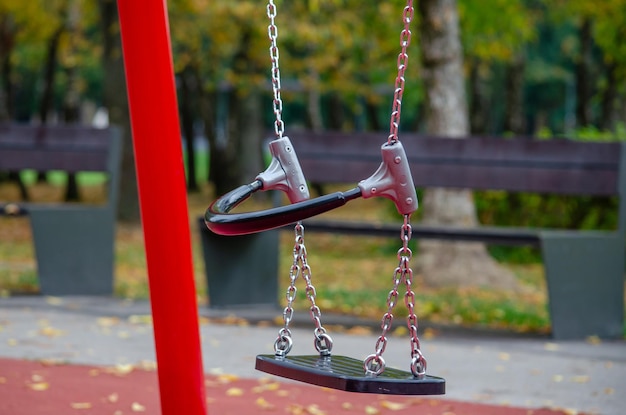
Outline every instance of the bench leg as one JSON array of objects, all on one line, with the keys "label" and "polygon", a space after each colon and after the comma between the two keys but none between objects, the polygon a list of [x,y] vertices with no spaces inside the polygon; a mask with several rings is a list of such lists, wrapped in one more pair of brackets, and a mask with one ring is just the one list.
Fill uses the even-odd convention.
[{"label": "bench leg", "polygon": [[591,336],[598,336],[602,338],[618,338],[623,336],[624,300],[624,240],[616,235],[598,233],[594,235],[575,235],[565,232],[546,232],[542,235],[542,249],[547,281],[550,314],[552,323],[552,334],[555,339],[581,339]]},{"label": "bench leg", "polygon": [[104,208],[58,208],[47,209],[42,207],[30,210],[30,216],[36,256],[40,289],[43,295],[98,295],[111,296],[113,292],[113,277],[115,220],[113,212]]},{"label": "bench leg", "polygon": [[279,231],[275,230],[248,235],[234,236],[225,236],[217,235],[208,230],[202,217],[199,221],[199,228],[201,236],[209,301],[209,308],[220,308],[252,306],[278,307],[278,259]]}]

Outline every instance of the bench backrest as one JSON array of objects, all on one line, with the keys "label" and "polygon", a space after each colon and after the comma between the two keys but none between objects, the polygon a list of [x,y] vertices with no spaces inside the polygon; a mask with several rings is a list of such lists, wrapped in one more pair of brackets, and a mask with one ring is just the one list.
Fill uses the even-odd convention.
[{"label": "bench backrest", "polygon": [[95,172],[102,172],[108,174],[108,197],[107,204],[113,207],[117,206],[118,191],[119,185],[122,142],[120,130],[115,127],[100,129],[75,125],[38,126],[9,123],[0,123],[0,171],[18,171],[26,169],[33,169],[39,171],[61,170],[73,173],[84,171]]},{"label": "bench backrest", "polygon": [[[438,187],[577,195],[620,196],[620,229],[626,230],[626,142],[583,142],[563,139],[543,140],[471,137],[464,139],[425,136],[413,134],[404,134],[400,137],[409,160],[414,182],[417,187]],[[307,179],[312,182],[329,183],[355,183],[370,176],[380,164],[380,147],[386,140],[386,135],[378,133],[296,132],[289,134]]]}]

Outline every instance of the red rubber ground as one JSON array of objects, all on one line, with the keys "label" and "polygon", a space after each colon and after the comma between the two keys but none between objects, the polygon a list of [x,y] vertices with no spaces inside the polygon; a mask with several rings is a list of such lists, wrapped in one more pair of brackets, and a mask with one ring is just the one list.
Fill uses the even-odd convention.
[{"label": "red rubber ground", "polygon": [[[129,415],[134,414],[157,415],[161,413],[156,371],[146,370],[129,367],[103,367],[57,364],[43,362],[0,358],[0,415],[63,415],[67,414],[88,415]],[[210,415],[280,414],[285,415],[316,415],[355,414],[376,415],[409,413],[424,415],[562,415],[567,413],[555,410],[522,408],[453,401],[442,398],[357,394],[326,389],[298,383],[285,383],[276,378],[252,379],[240,379],[229,375],[213,376],[206,376],[207,401]]]}]

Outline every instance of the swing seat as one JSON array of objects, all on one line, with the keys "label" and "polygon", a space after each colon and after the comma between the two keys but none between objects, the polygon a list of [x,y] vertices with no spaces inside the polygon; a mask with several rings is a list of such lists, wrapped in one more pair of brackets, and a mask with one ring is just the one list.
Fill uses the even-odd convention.
[{"label": "swing seat", "polygon": [[445,379],[427,375],[421,379],[415,378],[411,373],[392,368],[388,368],[381,374],[377,376],[366,376],[364,372],[363,361],[343,356],[335,356],[321,357],[317,355],[278,357],[274,355],[258,355],[256,359],[256,369],[274,375],[311,384],[349,392],[401,395],[440,395],[445,394]]}]

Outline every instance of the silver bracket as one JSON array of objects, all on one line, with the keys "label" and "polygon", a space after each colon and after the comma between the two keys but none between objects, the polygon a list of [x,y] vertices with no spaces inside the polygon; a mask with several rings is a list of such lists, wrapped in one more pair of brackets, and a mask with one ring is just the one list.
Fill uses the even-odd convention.
[{"label": "silver bracket", "polygon": [[409,165],[403,146],[399,141],[390,144],[386,143],[381,147],[382,163],[373,175],[366,179],[359,182],[358,186],[361,190],[363,199],[378,196],[390,199],[394,202],[399,213],[404,215],[414,213],[418,207],[418,200]]},{"label": "silver bracket", "polygon": [[261,180],[263,190],[280,190],[286,193],[291,203],[297,203],[309,199],[310,196],[306,181],[298,160],[295,150],[287,136],[269,142],[269,147],[272,158],[271,162],[265,171],[256,176],[256,180]]}]

